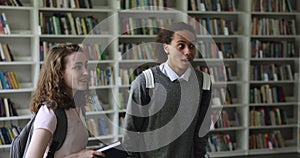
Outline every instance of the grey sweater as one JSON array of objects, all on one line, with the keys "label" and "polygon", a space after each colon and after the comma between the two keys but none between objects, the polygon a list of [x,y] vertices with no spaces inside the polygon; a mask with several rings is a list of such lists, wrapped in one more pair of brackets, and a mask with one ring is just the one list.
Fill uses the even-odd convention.
[{"label": "grey sweater", "polygon": [[161,72],[158,66],[151,68],[154,76],[155,88],[146,88],[145,76],[143,74],[138,76],[132,84],[127,110],[128,112],[125,118],[125,129],[123,143],[129,151],[129,157],[144,158],[200,158],[204,157],[206,153],[207,135],[199,137],[199,129],[204,130],[208,133],[210,122],[206,120],[202,127],[201,125],[208,110],[211,97],[211,90],[202,90],[203,75],[200,71],[196,71],[190,75],[189,82],[176,80],[172,82],[166,75]]}]

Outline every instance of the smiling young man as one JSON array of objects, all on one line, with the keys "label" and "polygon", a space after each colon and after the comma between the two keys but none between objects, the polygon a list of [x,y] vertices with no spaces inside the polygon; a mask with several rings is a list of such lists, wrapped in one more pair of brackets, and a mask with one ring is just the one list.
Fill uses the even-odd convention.
[{"label": "smiling young man", "polygon": [[[146,80],[147,76],[143,74],[138,76],[132,84],[129,98],[127,106],[127,111],[125,119],[125,126],[123,142],[129,153],[129,157],[144,158],[201,158],[206,156],[207,133],[209,129],[210,122],[205,123],[204,119],[205,115],[211,115],[207,113],[211,97],[210,80],[207,74],[195,70],[191,65],[197,51],[195,46],[196,40],[196,36],[194,30],[190,25],[181,22],[175,23],[168,28],[162,29],[158,35],[157,40],[159,48],[156,53],[160,53],[166,55],[166,60],[158,66],[151,68],[152,75],[149,75],[155,86],[151,88],[147,87]],[[205,135],[199,135],[201,130],[204,131]]]}]

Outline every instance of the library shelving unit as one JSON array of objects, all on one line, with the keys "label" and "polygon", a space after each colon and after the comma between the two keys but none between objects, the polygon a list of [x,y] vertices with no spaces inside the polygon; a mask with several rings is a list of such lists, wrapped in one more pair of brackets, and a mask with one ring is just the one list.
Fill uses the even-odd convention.
[{"label": "library shelving unit", "polygon": [[[299,144],[297,140],[299,139],[298,130],[298,119],[299,115],[298,110],[299,106],[298,95],[299,83],[298,79],[299,67],[299,1],[278,1],[272,5],[268,2],[261,3],[258,1],[253,1],[251,5],[251,21],[252,27],[249,31],[250,35],[251,48],[249,53],[250,63],[250,73],[249,86],[250,90],[249,99],[249,135],[249,155],[258,154],[294,152],[298,151]],[[256,97],[258,91],[261,95],[261,99]],[[265,140],[261,142],[256,140]]]},{"label": "library shelving unit", "polygon": [[[209,146],[208,148],[210,157],[234,156],[241,155],[246,155],[248,150],[247,140],[248,134],[247,124],[248,108],[248,83],[248,69],[249,63],[247,59],[249,44],[249,35],[248,31],[250,28],[248,21],[250,16],[247,12],[247,8],[250,2],[248,1],[234,1],[234,3],[228,1],[221,6],[217,7],[210,1],[199,4],[197,2],[188,0],[187,14],[194,20],[188,22],[197,28],[197,22],[208,31],[200,31],[197,37],[201,44],[206,46],[202,50],[204,59],[195,59],[196,66],[198,61],[201,67],[201,61],[205,61],[209,67],[210,73],[214,81],[213,84],[213,95],[211,105],[215,108],[222,108],[222,112],[219,114],[214,114],[215,119],[219,119],[215,124],[213,129],[211,131],[211,135],[209,139]],[[219,51],[213,49],[214,45],[218,45]],[[213,40],[206,40],[210,38]]]},{"label": "library shelving unit", "polygon": [[[0,72],[14,72],[20,84],[21,88],[17,89],[1,89],[0,94],[1,98],[9,98],[14,104],[19,113],[22,114],[23,109],[28,109],[29,102],[28,98],[30,97],[37,79],[38,72],[38,68],[36,64],[37,60],[38,47],[38,39],[35,31],[38,25],[38,22],[36,16],[36,4],[32,1],[24,1],[22,7],[4,6],[0,6],[1,15],[5,14],[6,20],[6,24],[9,24],[10,32],[1,33],[0,38],[0,42],[9,46],[11,52],[14,57],[14,61],[10,62],[0,62]],[[0,117],[1,127],[1,131],[5,127],[11,127],[11,124],[19,125],[24,126],[30,117],[29,115],[19,115],[21,116],[5,117]],[[0,149],[6,151],[6,149],[9,149],[10,145],[2,143],[4,144],[0,146]],[[1,157],[8,157],[6,152],[1,151]],[[20,18],[14,18],[16,17],[22,17]],[[3,108],[1,111],[3,112]],[[3,28],[3,22],[2,25]]]},{"label": "library shelving unit", "polygon": [[[20,116],[0,117],[1,127],[9,127],[13,124],[23,127],[31,116],[28,112],[29,98],[36,85],[37,79],[47,51],[54,43],[78,43],[89,49],[97,48],[99,54],[89,54],[89,67],[91,71],[91,82],[90,86],[95,98],[99,99],[103,109],[90,109],[87,113],[87,123],[95,126],[88,141],[90,145],[99,144],[99,140],[104,141],[114,141],[123,137],[121,128],[125,113],[130,84],[135,77],[145,68],[156,62],[153,52],[153,45],[157,32],[155,27],[172,22],[184,21],[195,27],[197,31],[198,46],[200,54],[194,61],[194,66],[204,71],[209,71],[213,80],[213,97],[211,105],[216,109],[222,109],[220,116],[216,115],[212,117],[216,122],[212,128],[208,148],[210,157],[224,157],[291,152],[300,152],[299,80],[300,4],[297,0],[278,0],[273,5],[267,0],[153,0],[142,1],[138,0],[77,0],[64,1],[71,3],[60,4],[55,0],[21,0],[23,6],[1,5],[0,10],[5,15],[10,28],[10,34],[0,34],[0,43],[8,44],[15,61],[0,61],[0,68],[2,72],[11,71],[15,73],[21,87],[17,89],[0,89],[0,98],[9,98]],[[1,143],[0,148],[1,152],[0,157],[8,157],[10,143]],[[102,73],[110,74],[108,78],[101,77]],[[67,23],[71,18],[74,24]],[[260,142],[257,140],[270,140]],[[82,29],[78,30],[79,25]]]}]

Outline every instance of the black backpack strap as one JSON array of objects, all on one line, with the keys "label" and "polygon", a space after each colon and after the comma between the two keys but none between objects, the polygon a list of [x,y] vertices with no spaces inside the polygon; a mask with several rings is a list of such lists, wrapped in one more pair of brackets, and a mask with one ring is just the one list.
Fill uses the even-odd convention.
[{"label": "black backpack strap", "polygon": [[[56,151],[60,149],[64,142],[65,138],[67,134],[68,123],[67,122],[67,117],[64,109],[63,108],[59,108],[54,110],[53,110],[56,116],[57,120],[57,122],[56,129],[53,135],[52,143],[49,149],[47,156],[47,158],[54,158],[54,154]],[[49,107],[49,106],[47,103],[46,105]]]}]

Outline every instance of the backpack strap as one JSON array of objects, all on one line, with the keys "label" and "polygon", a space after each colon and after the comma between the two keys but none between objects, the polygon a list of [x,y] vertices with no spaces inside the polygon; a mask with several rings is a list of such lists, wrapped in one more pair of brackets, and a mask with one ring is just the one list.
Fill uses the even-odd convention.
[{"label": "backpack strap", "polygon": [[154,80],[153,73],[151,69],[151,68],[148,69],[143,71],[144,77],[145,75],[146,84],[146,88],[154,88]]},{"label": "backpack strap", "polygon": [[[68,129],[67,121],[67,117],[64,109],[63,108],[60,108],[53,110],[56,116],[57,120],[56,130],[55,131],[53,135],[52,143],[49,149],[47,156],[47,158],[54,158],[54,155],[56,151],[60,149],[64,142],[65,138],[67,134],[67,127]],[[49,104],[46,104],[49,102],[43,102],[43,104],[48,106],[49,108]]]},{"label": "backpack strap", "polygon": [[203,84],[202,89],[205,90],[210,90],[211,86],[211,82],[209,74],[201,71],[203,75]]}]

